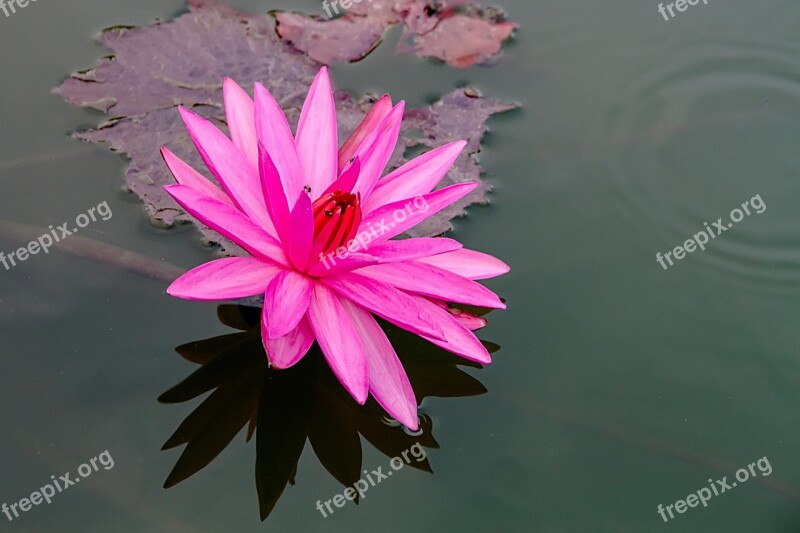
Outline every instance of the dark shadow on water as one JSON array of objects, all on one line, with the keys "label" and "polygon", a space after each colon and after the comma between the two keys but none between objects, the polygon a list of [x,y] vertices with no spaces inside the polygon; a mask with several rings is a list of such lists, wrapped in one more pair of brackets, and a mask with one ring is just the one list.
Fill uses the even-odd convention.
[{"label": "dark shadow on water", "polygon": [[[201,366],[188,377],[159,397],[160,402],[170,404],[186,402],[211,392],[183,422],[163,446],[163,450],[187,445],[165,483],[165,488],[172,487],[203,469],[247,426],[246,441],[256,437],[256,484],[262,521],[268,517],[288,484],[293,484],[299,460],[307,439],[320,462],[332,476],[344,486],[352,486],[362,477],[362,437],[387,457],[396,457],[416,444],[426,448],[439,448],[432,434],[432,419],[421,414],[419,431],[412,434],[390,418],[371,397],[364,406],[359,406],[346,392],[333,375],[316,344],[301,362],[291,369],[277,371],[268,368],[260,334],[260,308],[221,304],[217,310],[220,322],[240,332],[185,344],[175,349],[184,359]],[[481,369],[481,365],[461,359],[415,336],[388,324],[382,323],[406,370],[419,403],[426,397],[463,397],[483,394],[487,391],[479,381],[461,370],[460,365]],[[426,456],[423,460],[408,461],[408,466],[433,473]],[[499,346],[486,343],[491,353]]]}]

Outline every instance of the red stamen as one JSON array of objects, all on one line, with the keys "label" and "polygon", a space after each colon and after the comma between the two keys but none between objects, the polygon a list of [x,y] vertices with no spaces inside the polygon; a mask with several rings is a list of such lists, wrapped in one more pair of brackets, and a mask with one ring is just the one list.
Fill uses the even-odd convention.
[{"label": "red stamen", "polygon": [[320,250],[323,254],[327,254],[342,246],[347,246],[356,234],[362,217],[360,206],[360,196],[338,190],[324,195],[313,202],[312,209],[314,220],[314,232],[315,248]]}]

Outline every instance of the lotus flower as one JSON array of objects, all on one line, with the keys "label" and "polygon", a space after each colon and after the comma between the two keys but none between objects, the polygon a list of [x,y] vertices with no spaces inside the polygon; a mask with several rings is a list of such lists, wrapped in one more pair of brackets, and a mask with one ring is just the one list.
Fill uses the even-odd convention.
[{"label": "lotus flower", "polygon": [[303,107],[295,136],[277,101],[261,84],[255,83],[254,100],[231,79],[224,80],[224,101],[230,138],[205,119],[184,108],[179,110],[195,147],[221,188],[163,147],[162,154],[178,183],[164,188],[190,215],[241,247],[251,256],[217,259],[193,269],[172,283],[166,292],[178,298],[209,301],[234,299],[264,294],[261,334],[271,368],[286,369],[300,361],[316,339],[333,373],[357,403],[364,404],[370,394],[393,417],[412,430],[418,429],[417,403],[407,375],[375,315],[468,360],[489,364],[490,355],[471,330],[484,325],[483,319],[464,313],[450,313],[446,302],[504,309],[499,297],[474,280],[498,276],[510,270],[501,260],[464,247],[450,238],[392,239],[468,194],[478,183],[461,183],[433,191],[467,144],[460,140],[429,151],[381,178],[398,140],[405,103],[393,104],[387,95],[377,101],[352,135],[339,148],[334,100],[327,69],[322,68],[314,80]]}]

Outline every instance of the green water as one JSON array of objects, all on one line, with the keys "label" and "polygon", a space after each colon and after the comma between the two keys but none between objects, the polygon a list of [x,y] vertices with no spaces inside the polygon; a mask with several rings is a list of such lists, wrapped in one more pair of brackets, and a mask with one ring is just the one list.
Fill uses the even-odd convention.
[{"label": "green water", "polygon": [[[468,81],[492,97],[522,103],[521,111],[493,118],[481,160],[495,189],[490,207],[475,207],[456,225],[455,238],[507,260],[513,272],[486,284],[508,300],[509,310],[493,313],[481,337],[503,346],[489,368],[464,370],[489,392],[461,398],[427,398],[423,405],[440,448],[426,452],[434,474],[405,468],[369,491],[359,506],[349,503],[325,519],[314,505],[343,491],[307,444],[295,477],[264,526],[260,521],[254,478],[256,447],[241,434],[207,468],[169,490],[161,488],[180,452],[158,450],[197,403],[162,405],[155,399],[196,368],[173,352],[177,345],[234,332],[217,320],[216,305],[178,301],[165,295],[166,282],[59,251],[33,257],[8,271],[0,267],[0,473],[0,502],[11,504],[108,449],[115,462],[10,523],[1,513],[0,530],[17,531],[290,531],[792,532],[800,530],[800,238],[797,207],[800,195],[800,5],[789,0],[710,0],[664,21],[654,1],[502,1],[521,30],[496,67],[457,70],[392,52],[397,33],[363,63],[333,67],[338,86],[356,92],[384,90],[416,107]],[[90,39],[102,28],[118,24],[146,25],[155,18],[168,19],[183,8],[180,0],[36,2],[9,18],[0,15],[0,219],[40,227],[60,224],[106,200],[114,217],[88,225],[81,235],[187,268],[210,259],[190,226],[167,231],[150,225],[138,200],[121,192],[125,160],[103,148],[68,139],[70,131],[102,121],[101,115],[72,107],[48,92],[70,72],[93,65],[106,51]],[[689,495],[765,456],[772,469],[664,523],[657,510]],[[655,260],[758,194],[766,205],[666,270]],[[388,468],[389,459],[364,440],[363,469]],[[268,3],[322,14],[318,1]],[[0,251],[16,250],[23,242],[6,232],[0,235]],[[238,0],[237,9],[264,10],[261,0]]]}]

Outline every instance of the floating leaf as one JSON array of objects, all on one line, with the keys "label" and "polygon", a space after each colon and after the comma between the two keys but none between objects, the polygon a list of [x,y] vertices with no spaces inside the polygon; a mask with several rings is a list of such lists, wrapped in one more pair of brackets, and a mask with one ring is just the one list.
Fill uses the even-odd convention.
[{"label": "floating leaf", "polygon": [[503,42],[511,36],[517,24],[506,22],[503,12],[494,7],[485,9],[462,0],[439,1],[433,0],[356,0],[345,14],[339,3],[328,3],[326,9],[331,15],[342,14],[339,18],[330,19],[289,12],[277,12],[278,32],[283,39],[316,60],[326,64],[360,60],[379,45],[387,28],[401,23],[405,26],[402,40],[398,50],[402,52],[414,52],[423,57],[438,58],[457,68],[465,68],[482,63],[499,54]]},{"label": "floating leaf", "polygon": [[[178,156],[209,177],[186,132],[177,110],[178,104],[188,107],[225,129],[225,118],[222,102],[222,81],[227,75],[245,87],[251,87],[256,80],[263,82],[280,103],[292,123],[296,123],[307,90],[320,65],[278,38],[273,18],[239,12],[227,6],[206,0],[191,0],[189,12],[168,23],[159,23],[143,28],[113,28],[102,33],[100,41],[115,53],[93,69],[75,74],[56,89],[68,102],[108,113],[113,117],[96,129],[75,134],[77,138],[96,143],[105,142],[115,151],[126,153],[132,162],[126,172],[127,187],[140,197],[153,221],[168,226],[178,222],[194,221],[163,191],[162,186],[175,182],[158,153],[162,146],[167,146]],[[481,170],[476,158],[487,119],[493,114],[509,110],[515,106],[486,99],[470,89],[459,89],[429,107],[407,111],[402,135],[390,164],[395,167],[403,163],[408,149],[438,146],[454,139],[467,139],[470,145],[440,186],[467,181],[479,181]],[[481,186],[459,202],[409,232],[412,236],[437,235],[450,229],[450,219],[463,214],[466,206],[472,203],[485,203],[488,184],[481,182]],[[336,104],[341,138],[345,138],[363,118],[374,99],[367,97],[357,101],[346,93],[336,92]],[[242,250],[213,231],[198,224],[207,242],[220,244],[228,255],[241,255]]]}]

